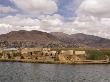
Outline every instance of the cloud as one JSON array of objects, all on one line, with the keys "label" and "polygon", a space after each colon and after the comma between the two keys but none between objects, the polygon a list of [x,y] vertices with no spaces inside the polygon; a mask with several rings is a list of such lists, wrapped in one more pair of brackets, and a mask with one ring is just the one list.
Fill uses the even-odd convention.
[{"label": "cloud", "polygon": [[16,4],[14,5],[23,11],[27,13],[34,14],[52,14],[56,12],[57,12],[57,10],[58,8],[55,0],[9,0],[14,4]]},{"label": "cloud", "polygon": [[101,18],[99,21],[96,17],[92,16],[86,16],[82,17],[77,17],[75,21],[71,22],[71,24],[70,24],[72,27],[73,28],[79,33],[83,33],[87,34],[94,35],[106,38],[110,38],[110,31],[109,33],[110,27],[110,23],[109,25],[110,18]]},{"label": "cloud", "polygon": [[109,33],[110,27],[110,7],[109,9],[110,1],[108,0],[81,0],[83,1],[77,0],[80,2],[77,2],[81,4],[79,6],[79,4],[74,5],[74,3],[71,3],[68,7],[67,5],[68,9],[75,11],[73,10],[77,10],[75,12],[77,15],[77,17],[73,17],[73,20],[69,22],[64,23],[63,27],[65,27],[63,28],[67,30],[63,30],[64,32],[72,34],[75,33],[83,33],[87,34],[94,35],[107,38],[110,38],[110,31]]},{"label": "cloud", "polygon": [[88,34],[99,36],[107,38],[110,38],[110,31],[109,33],[110,27],[110,22],[109,24],[110,20],[110,7],[109,9],[110,1],[108,0],[84,0],[80,5],[78,9],[76,10],[77,16],[74,22],[72,23],[75,25],[75,29],[78,30],[83,33]]},{"label": "cloud", "polygon": [[30,17],[26,17],[21,15],[12,16],[8,16],[6,17],[0,18],[0,34],[3,34],[14,30],[18,31],[16,30],[38,30],[48,32],[63,32],[71,34],[72,33],[76,32],[72,26],[70,25],[72,25],[69,21],[69,23],[64,22],[64,19],[61,15],[55,14],[51,16],[49,15],[43,15],[38,18],[39,19],[34,19]]},{"label": "cloud", "polygon": [[0,5],[0,14],[2,14],[7,13],[5,14],[10,13],[17,12],[17,10],[12,8],[8,6],[9,7],[6,7],[2,5]]},{"label": "cloud", "polygon": [[63,17],[57,14],[56,14],[52,16],[50,16],[48,15],[39,17],[40,21],[41,30],[42,29],[46,31],[58,31],[60,29],[59,26],[62,26],[63,22]]},{"label": "cloud", "polygon": [[92,15],[98,17],[110,17],[110,9],[109,4],[110,6],[110,0],[84,0],[82,4],[80,6],[78,12],[77,10],[78,13],[88,15]]},{"label": "cloud", "polygon": [[33,19],[29,17],[25,17],[20,15],[15,15],[17,16],[9,16],[1,18],[0,19],[0,34],[8,33],[8,32],[12,31],[25,30],[29,30],[27,31],[32,30],[39,30],[40,26],[39,25],[39,20],[37,19]]},{"label": "cloud", "polygon": [[10,30],[11,28],[12,30],[12,26],[8,24],[0,24],[0,34],[4,34],[9,32]]},{"label": "cloud", "polygon": [[60,27],[58,26],[60,26],[64,23],[62,21],[63,19],[64,18],[59,15],[56,14],[52,16],[48,15],[43,15],[38,18],[40,19],[34,19],[30,17],[26,17],[21,15],[12,16],[8,16],[6,17],[0,18],[0,28],[4,29],[4,31],[1,33],[8,33],[6,32],[8,31],[4,32],[5,30],[5,28],[7,28],[9,33],[9,31],[18,30],[39,30],[48,32],[53,31],[59,31]]},{"label": "cloud", "polygon": [[34,30],[38,30],[48,32],[62,32],[70,34],[81,33],[89,34],[103,37],[108,38],[110,38],[110,31],[109,33],[110,28],[109,28],[110,26],[109,21],[110,23],[110,18],[101,18],[99,21],[96,17],[92,16],[81,16],[77,17],[74,21],[64,21],[64,18],[61,16],[57,14],[55,14],[51,16],[49,15],[43,15],[38,18],[39,19],[34,19],[30,17],[26,17],[19,15],[13,16],[9,16],[2,18],[0,18],[0,33],[2,34],[12,31],[17,30],[15,31],[20,30],[29,30],[27,31]]},{"label": "cloud", "polygon": [[0,25],[0,34],[5,34],[12,31],[27,30],[27,31],[34,30],[38,30],[39,28],[39,26],[16,26],[8,24],[3,23],[1,24]]},{"label": "cloud", "polygon": [[33,26],[38,24],[39,22],[39,20],[37,19],[33,19],[29,17],[26,17],[21,15],[17,15],[15,16],[9,16],[1,18],[0,19],[0,23],[11,24],[9,25],[20,26]]},{"label": "cloud", "polygon": [[[49,32],[62,32],[70,34],[78,33],[82,33],[99,36],[101,37],[110,38],[110,31],[109,33],[110,27],[110,9],[108,6],[110,5],[109,2],[110,2],[109,0],[105,0],[103,3],[103,0],[83,0],[83,2],[76,2],[79,3],[75,5],[77,5],[77,9],[76,6],[74,9],[74,4],[73,6],[71,2],[71,5],[69,7],[70,11],[73,7],[73,11],[77,10],[76,11],[77,17],[72,17],[76,19],[74,19],[70,21],[65,21],[65,18],[58,14],[51,14],[56,12],[58,8],[57,7],[58,0],[26,0],[28,1],[20,0],[11,0],[15,5],[23,11],[27,13],[33,13],[35,17],[36,14],[37,16],[37,18],[32,17],[27,14],[25,14],[25,15],[21,13],[21,16],[20,14],[13,16],[8,16],[1,18],[0,19],[0,33],[6,33],[15,30],[37,30]],[[56,4],[56,6],[54,5],[49,5],[47,4],[51,4],[52,1],[52,4]],[[38,1],[40,1],[40,5],[39,6]],[[38,16],[37,14],[39,13],[40,15]],[[80,3],[80,7],[79,5]],[[50,14],[52,15],[49,15]]]}]

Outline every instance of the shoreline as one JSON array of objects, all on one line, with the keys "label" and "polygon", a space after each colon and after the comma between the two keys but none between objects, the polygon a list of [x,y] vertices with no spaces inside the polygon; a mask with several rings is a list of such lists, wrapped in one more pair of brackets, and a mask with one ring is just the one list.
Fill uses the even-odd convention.
[{"label": "shoreline", "polygon": [[74,64],[72,65],[77,64],[75,65],[80,64],[110,64],[109,62],[100,62],[100,59],[99,61],[97,60],[94,61],[93,59],[94,62],[89,62],[79,61],[71,62],[57,61],[45,61],[39,60],[25,59],[0,59],[0,62],[15,62],[28,63],[37,63],[50,64]]}]

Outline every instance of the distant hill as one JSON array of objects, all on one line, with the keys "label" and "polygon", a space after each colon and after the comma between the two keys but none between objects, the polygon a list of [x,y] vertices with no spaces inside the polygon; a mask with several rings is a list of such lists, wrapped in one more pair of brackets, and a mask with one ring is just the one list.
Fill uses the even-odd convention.
[{"label": "distant hill", "polygon": [[103,38],[96,36],[92,35],[88,35],[81,33],[73,34],[69,35],[64,33],[54,32],[56,33],[50,33],[61,41],[65,43],[66,45],[67,43],[67,47],[71,47],[70,48],[72,47],[75,48],[110,48],[110,39]]},{"label": "distant hill", "polygon": [[54,47],[61,47],[60,42],[56,37],[48,33],[34,30],[30,31],[21,30],[19,31],[13,31],[9,33],[1,35],[0,36],[0,47],[53,47],[54,44]]},{"label": "distant hill", "polygon": [[8,47],[6,48],[19,47],[43,47],[58,48],[80,48],[78,47],[83,48],[110,48],[110,39],[102,38],[97,36],[89,35],[84,34],[80,33],[70,35],[60,32],[56,32],[48,33],[40,31],[35,30],[29,31],[21,30],[19,31],[13,31],[6,34],[4,34],[0,35],[0,46],[1,48]]},{"label": "distant hill", "polygon": [[70,37],[72,41],[73,42],[77,44],[81,44],[78,46],[82,45],[82,47],[86,46],[92,48],[90,47],[101,48],[109,48],[110,46],[110,39],[103,38],[96,36],[83,34],[81,33],[77,33],[79,34],[74,34],[70,35]]}]

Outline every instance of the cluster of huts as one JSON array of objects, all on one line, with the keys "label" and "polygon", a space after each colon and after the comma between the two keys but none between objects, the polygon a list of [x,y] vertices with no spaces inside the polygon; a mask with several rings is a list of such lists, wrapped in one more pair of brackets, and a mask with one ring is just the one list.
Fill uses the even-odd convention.
[{"label": "cluster of huts", "polygon": [[8,49],[0,49],[0,58],[7,59],[11,58],[16,59],[31,59],[36,60],[51,61],[67,61],[65,62],[71,61],[69,62],[79,61],[86,60],[86,51],[81,51],[67,50],[60,50],[60,52],[56,51],[57,50],[52,50],[49,48],[20,48],[18,49],[14,48],[10,48]]},{"label": "cluster of huts", "polygon": [[61,50],[61,53],[59,55],[59,59],[60,61],[64,61],[68,62],[71,61],[69,62],[81,61],[86,60],[86,51],[81,51],[67,50]]}]

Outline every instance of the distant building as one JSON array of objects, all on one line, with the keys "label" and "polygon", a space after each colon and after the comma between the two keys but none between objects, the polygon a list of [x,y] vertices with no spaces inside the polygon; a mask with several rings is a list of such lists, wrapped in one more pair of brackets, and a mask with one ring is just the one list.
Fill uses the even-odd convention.
[{"label": "distant building", "polygon": [[84,51],[80,51],[66,50],[62,50],[60,54],[59,55],[59,60],[62,61],[66,61],[69,62],[67,61],[72,62],[79,61],[86,60],[86,52]]},{"label": "distant building", "polygon": [[32,55],[28,54],[22,54],[21,60],[22,59],[32,59]]},{"label": "distant building", "polygon": [[26,54],[30,52],[30,53],[36,51],[41,51],[43,49],[41,48],[22,48],[21,50],[21,54]]},{"label": "distant building", "polygon": [[18,49],[16,48],[6,48],[2,50],[6,51],[18,51]]},{"label": "distant building", "polygon": [[84,51],[75,51],[75,55],[85,55],[87,53]]},{"label": "distant building", "polygon": [[4,52],[3,51],[3,49],[0,49],[0,53]]},{"label": "distant building", "polygon": [[18,55],[21,55],[17,53],[19,53],[19,50],[16,48],[5,48],[7,49],[3,49],[2,56],[2,58],[8,59],[9,58],[13,58]]},{"label": "distant building", "polygon": [[41,50],[46,51],[50,51],[52,49],[48,48],[44,48]]},{"label": "distant building", "polygon": [[74,55],[73,50],[62,50],[60,54],[59,55],[59,60],[62,61],[68,61],[66,62],[70,61],[73,61]]},{"label": "distant building", "polygon": [[10,58],[9,55],[5,54],[3,54],[1,58],[4,59],[9,59]]},{"label": "distant building", "polygon": [[73,50],[63,50],[62,49],[61,54],[69,55],[73,55]]},{"label": "distant building", "polygon": [[55,57],[57,55],[57,51],[49,51],[49,53],[51,57]]},{"label": "distant building", "polygon": [[86,60],[86,51],[75,51],[75,57],[76,55],[75,60],[75,61],[79,61]]}]

